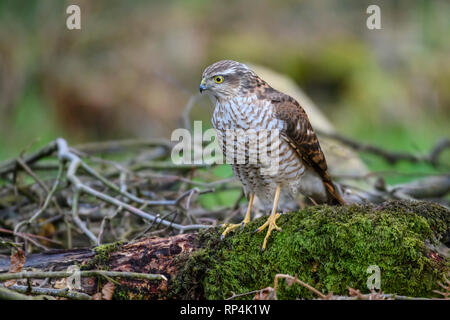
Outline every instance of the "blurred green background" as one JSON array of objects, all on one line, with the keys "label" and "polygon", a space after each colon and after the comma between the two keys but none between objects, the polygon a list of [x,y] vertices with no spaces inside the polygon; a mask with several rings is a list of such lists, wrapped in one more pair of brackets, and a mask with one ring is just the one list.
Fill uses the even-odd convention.
[{"label": "blurred green background", "polygon": [[[136,137],[170,137],[171,132],[182,125],[182,113],[189,98],[197,93],[202,70],[211,63],[224,58],[263,65],[292,78],[322,110],[341,134],[392,150],[426,154],[438,140],[450,136],[449,122],[450,116],[450,1],[259,1],[210,1],[204,0],[150,1],[100,0],[93,1],[29,0],[0,0],[0,161],[17,156],[25,148],[35,149],[62,135],[72,144],[87,141]],[[394,170],[412,175],[388,177],[389,182],[403,181],[413,176],[438,171],[429,165],[400,163],[393,168],[377,157],[362,155],[371,170]],[[381,7],[382,30],[369,30],[366,26],[366,9],[372,3]],[[67,30],[66,25],[66,7],[77,3],[81,9],[81,30]],[[212,111],[209,100],[201,98],[192,110],[192,118],[209,121]],[[441,162],[450,163],[449,151],[441,156]],[[230,175],[228,169],[218,175]]]}]

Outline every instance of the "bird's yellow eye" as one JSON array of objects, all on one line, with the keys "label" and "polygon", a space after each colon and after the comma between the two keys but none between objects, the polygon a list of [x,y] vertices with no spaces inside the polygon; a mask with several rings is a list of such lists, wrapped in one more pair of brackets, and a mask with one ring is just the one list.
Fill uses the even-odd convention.
[{"label": "bird's yellow eye", "polygon": [[215,76],[214,79],[215,82],[219,84],[223,82],[224,81],[224,77],[222,76]]}]

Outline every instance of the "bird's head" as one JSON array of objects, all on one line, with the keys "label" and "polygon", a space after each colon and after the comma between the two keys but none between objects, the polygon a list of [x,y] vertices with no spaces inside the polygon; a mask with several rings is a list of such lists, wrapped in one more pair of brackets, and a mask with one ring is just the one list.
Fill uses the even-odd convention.
[{"label": "bird's head", "polygon": [[202,74],[202,79],[200,85],[200,91],[201,93],[205,92],[213,96],[217,99],[223,100],[227,100],[241,94],[244,88],[248,83],[250,79],[257,76],[244,64],[230,60],[221,60],[207,67]]}]

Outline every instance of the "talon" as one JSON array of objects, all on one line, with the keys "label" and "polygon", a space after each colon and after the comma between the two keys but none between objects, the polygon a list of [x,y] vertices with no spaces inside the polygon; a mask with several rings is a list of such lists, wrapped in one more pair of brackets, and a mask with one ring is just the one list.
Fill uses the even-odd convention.
[{"label": "talon", "polygon": [[279,212],[275,214],[272,214],[268,219],[261,227],[257,229],[257,231],[261,231],[265,229],[267,227],[268,229],[262,246],[262,250],[260,251],[264,251],[266,247],[268,239],[270,235],[273,230],[281,231],[282,229],[278,226],[276,225],[276,221],[280,216]]},{"label": "talon", "polygon": [[225,227],[225,229],[222,233],[220,237],[221,240],[223,240],[226,235],[231,231],[239,227],[240,226],[242,230],[243,230],[246,224],[250,222],[251,213],[251,209],[253,202],[254,198],[254,194],[251,194],[248,208],[244,219],[241,223],[237,224],[223,224],[219,226],[221,227]]},{"label": "talon", "polygon": [[227,234],[240,226],[242,225],[240,224],[224,224],[225,229],[222,233],[220,239],[223,240],[223,239]]}]

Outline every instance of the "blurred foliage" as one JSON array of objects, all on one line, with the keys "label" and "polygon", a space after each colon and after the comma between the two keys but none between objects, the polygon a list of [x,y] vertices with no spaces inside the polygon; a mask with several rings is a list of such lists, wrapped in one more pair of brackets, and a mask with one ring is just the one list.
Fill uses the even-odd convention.
[{"label": "blurred foliage", "polygon": [[[241,191],[237,190],[225,190],[223,191],[217,191],[213,193],[209,193],[199,196],[198,200],[201,205],[209,210],[213,210],[214,208],[227,206],[238,201],[241,195]],[[223,164],[216,167],[212,172],[215,177],[217,177],[217,180],[222,179],[233,177],[233,172],[230,165]]]},{"label": "blurred foliage", "polygon": [[[169,136],[171,131],[180,126],[183,108],[190,96],[196,93],[201,72],[210,63],[225,58],[265,65],[294,79],[326,114],[341,134],[393,150],[426,153],[440,138],[449,137],[450,101],[450,43],[448,39],[450,5],[448,1],[253,1],[132,1],[116,0],[110,1],[2,0],[0,7],[0,160],[13,157],[31,145],[36,148],[59,136],[64,136],[70,143],[128,137]],[[429,173],[437,171],[427,165],[400,163],[393,168],[377,157],[362,155],[372,170],[393,170],[406,173]],[[70,4],[79,4],[82,12],[82,31],[68,31],[65,26],[65,8]],[[375,3],[381,7],[382,29],[370,31],[366,27],[366,6]],[[192,111],[191,118],[204,120],[208,125],[212,109],[207,99],[201,99]],[[388,182],[400,182],[410,177],[397,175],[388,177]],[[216,176],[223,177],[232,174],[228,168],[218,170]],[[206,195],[201,197],[206,202],[222,195]],[[450,163],[450,155],[447,151],[442,158],[442,162]]]}]

